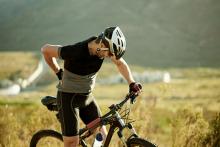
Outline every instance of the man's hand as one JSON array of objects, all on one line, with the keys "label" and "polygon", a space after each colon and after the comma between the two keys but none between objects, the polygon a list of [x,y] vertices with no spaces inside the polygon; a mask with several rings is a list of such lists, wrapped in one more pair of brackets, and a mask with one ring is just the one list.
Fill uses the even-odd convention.
[{"label": "man's hand", "polygon": [[142,88],[142,85],[141,84],[136,82],[132,82],[129,86],[129,92],[132,92],[137,93],[141,92]]},{"label": "man's hand", "polygon": [[136,99],[134,99],[138,96],[142,89],[142,85],[141,84],[136,82],[132,82],[129,86],[129,90],[130,94],[132,91],[134,94],[133,98],[132,96],[131,99],[131,100],[132,105],[134,103]]},{"label": "man's hand", "polygon": [[63,70],[61,68],[56,74],[59,80],[62,80],[63,72]]}]

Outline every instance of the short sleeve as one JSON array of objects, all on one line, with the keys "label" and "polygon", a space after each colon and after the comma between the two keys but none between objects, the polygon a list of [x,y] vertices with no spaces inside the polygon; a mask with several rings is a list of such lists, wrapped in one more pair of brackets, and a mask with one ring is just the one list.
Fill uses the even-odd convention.
[{"label": "short sleeve", "polygon": [[79,51],[75,51],[77,50],[77,46],[75,45],[66,45],[68,46],[63,46],[58,48],[58,54],[59,58],[64,60],[71,59],[76,59],[78,57]]},{"label": "short sleeve", "polygon": [[61,48],[63,47],[59,47],[58,50],[58,58],[61,59],[62,59],[61,54],[60,56]]}]

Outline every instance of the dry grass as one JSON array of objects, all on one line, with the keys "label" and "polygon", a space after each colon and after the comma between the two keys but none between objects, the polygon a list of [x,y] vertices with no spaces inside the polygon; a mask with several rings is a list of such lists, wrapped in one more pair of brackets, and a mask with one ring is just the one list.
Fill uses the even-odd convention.
[{"label": "dry grass", "polygon": [[[179,147],[183,144],[193,145],[202,137],[204,138],[209,131],[209,123],[215,118],[215,114],[220,111],[220,102],[218,97],[211,98],[210,93],[218,93],[215,88],[209,88],[209,84],[207,81],[206,91],[205,95],[210,95],[210,97],[204,98],[188,97],[190,98],[182,98],[181,94],[196,95],[200,95],[200,91],[186,89],[178,95],[178,93],[173,93],[171,89],[175,85],[176,89],[182,89],[185,82],[177,84],[171,82],[169,86],[162,83],[157,83],[144,85],[144,92],[137,102],[131,108],[131,118],[135,120],[134,125],[139,135],[144,138],[148,138],[153,141],[159,144],[160,147],[166,147],[168,146]],[[32,134],[38,130],[46,128],[60,130],[59,124],[56,119],[54,113],[50,112],[40,104],[40,97],[48,94],[53,96],[55,93],[55,83],[51,85],[43,88],[38,88],[37,91],[27,91],[18,96],[21,98],[15,97],[5,97],[3,101],[1,97],[1,102],[0,111],[1,115],[0,124],[0,141],[2,146],[12,147],[18,144],[22,146],[28,146]],[[96,96],[98,102],[101,106],[103,113],[107,112],[108,110],[107,106],[113,103],[119,102],[123,97],[127,90],[127,85],[123,85],[105,86],[97,85],[94,95]],[[114,145],[110,146],[116,146],[120,143],[115,135],[113,138]],[[180,97],[180,99],[172,97],[174,95]],[[198,136],[191,137],[195,132]],[[191,84],[195,82],[189,82],[189,88]],[[213,103],[216,106],[213,108]],[[210,85],[213,85],[212,81]],[[1,135],[6,134],[8,135]]]}]

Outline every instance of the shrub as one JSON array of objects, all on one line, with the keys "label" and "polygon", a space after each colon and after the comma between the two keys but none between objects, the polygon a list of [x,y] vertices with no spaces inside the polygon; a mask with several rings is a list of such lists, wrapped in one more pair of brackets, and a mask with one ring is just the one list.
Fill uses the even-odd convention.
[{"label": "shrub", "polygon": [[172,147],[201,147],[203,143],[204,138],[206,135],[208,131],[208,124],[203,117],[203,113],[201,109],[198,111],[194,110],[194,108],[186,108],[184,109],[178,110],[175,117],[172,121]]},{"label": "shrub", "polygon": [[218,112],[215,118],[215,119],[212,120],[210,124],[210,129],[203,141],[203,146],[206,147],[220,147],[220,112]]}]

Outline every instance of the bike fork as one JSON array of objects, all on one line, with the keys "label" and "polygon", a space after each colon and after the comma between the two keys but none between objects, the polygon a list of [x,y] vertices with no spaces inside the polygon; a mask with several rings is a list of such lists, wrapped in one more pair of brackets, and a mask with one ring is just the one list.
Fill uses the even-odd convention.
[{"label": "bike fork", "polygon": [[122,142],[124,147],[127,147],[127,142],[126,144],[125,138],[122,133],[122,130],[119,130],[117,133],[119,137]]},{"label": "bike fork", "polygon": [[132,133],[131,137],[134,136],[134,137],[138,137],[137,133],[136,132],[131,123],[128,123],[127,126],[130,130]]},{"label": "bike fork", "polygon": [[127,146],[126,140],[122,133],[124,128],[128,128],[131,132],[131,134],[129,138],[135,137],[139,137],[138,136],[136,132],[131,123],[128,123],[127,125],[120,129],[117,133],[119,137],[123,143],[124,145],[124,147],[128,147]]},{"label": "bike fork", "polygon": [[83,139],[80,141],[80,145],[82,145],[82,147],[88,147],[84,140]]}]

